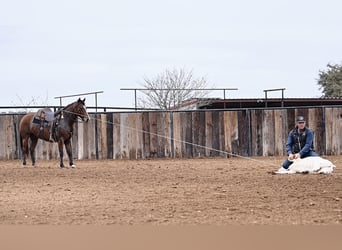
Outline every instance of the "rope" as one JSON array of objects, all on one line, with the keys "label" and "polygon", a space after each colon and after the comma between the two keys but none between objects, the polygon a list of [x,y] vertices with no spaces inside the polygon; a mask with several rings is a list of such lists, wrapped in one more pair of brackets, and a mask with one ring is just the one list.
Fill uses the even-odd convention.
[{"label": "rope", "polygon": [[82,121],[81,117],[88,117],[86,115],[82,115],[78,113],[66,110],[65,109],[61,109],[61,111],[67,113],[76,115],[77,120],[78,120]]},{"label": "rope", "polygon": [[[151,132],[149,132],[132,127],[117,123],[107,121],[106,124],[119,125],[134,131],[152,135],[170,140],[171,140],[182,143],[201,148],[227,155],[244,159],[270,166],[279,168],[277,167],[281,166],[279,164],[275,164],[261,160],[256,159],[249,157],[244,156],[234,153],[232,153],[220,150],[205,146],[185,141],[172,138],[168,136],[166,136]],[[81,116],[77,113],[65,110],[64,109],[63,112],[67,112],[79,116]],[[101,122],[102,124],[102,120],[95,117],[93,119]]]},{"label": "rope", "polygon": [[[167,136],[161,135],[156,133],[150,132],[132,127],[125,125],[117,123],[107,121],[104,123],[114,125],[119,125],[134,131],[142,133],[156,136],[162,138],[175,141],[176,142],[182,143],[196,147],[197,147],[212,151],[229,156],[236,157],[252,161],[259,163],[263,163],[264,165],[268,165],[274,167],[278,167],[281,165],[267,162],[249,157],[240,155],[235,153],[232,153],[220,150],[210,147],[205,146],[182,140],[180,140]],[[99,121],[103,123],[101,119],[97,119],[95,116],[93,119]],[[72,113],[74,112],[67,111],[67,112]]]}]

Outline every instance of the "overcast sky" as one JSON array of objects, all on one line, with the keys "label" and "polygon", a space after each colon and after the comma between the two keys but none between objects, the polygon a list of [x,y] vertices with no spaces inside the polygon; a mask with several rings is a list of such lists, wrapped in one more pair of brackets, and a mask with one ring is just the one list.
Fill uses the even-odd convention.
[{"label": "overcast sky", "polygon": [[[328,63],[342,63],[342,57],[342,0],[287,0],[241,0],[237,1],[223,0],[174,0],[170,1],[154,0],[61,0],[57,1],[41,0],[0,0],[0,76],[1,90],[0,106],[28,104],[33,98],[41,104],[56,105],[60,102],[53,98],[57,96],[97,91],[104,91],[98,98],[98,104],[106,106],[134,106],[134,96],[132,92],[120,91],[120,88],[130,88],[141,87],[143,76],[152,77],[167,69],[183,67],[193,71],[197,77],[205,76],[212,86],[219,88],[239,88],[226,95],[233,98],[264,97],[263,89],[278,88],[286,88],[285,97],[318,97],[322,94],[317,83],[319,70],[325,70]],[[88,106],[94,105],[94,96],[88,96]],[[270,97],[281,97],[280,93],[274,92]],[[213,96],[222,97],[222,92],[216,92]]]}]

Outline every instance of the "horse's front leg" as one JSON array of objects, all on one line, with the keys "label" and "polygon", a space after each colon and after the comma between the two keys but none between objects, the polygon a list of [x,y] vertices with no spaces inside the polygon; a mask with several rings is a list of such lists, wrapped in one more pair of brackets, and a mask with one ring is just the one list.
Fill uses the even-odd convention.
[{"label": "horse's front leg", "polygon": [[75,168],[76,167],[73,162],[72,149],[71,142],[70,138],[69,140],[67,140],[64,142],[67,154],[68,154],[69,161],[69,165],[73,168]]},{"label": "horse's front leg", "polygon": [[63,140],[59,140],[58,142],[58,146],[60,157],[60,167],[63,168],[65,167],[63,161]]}]

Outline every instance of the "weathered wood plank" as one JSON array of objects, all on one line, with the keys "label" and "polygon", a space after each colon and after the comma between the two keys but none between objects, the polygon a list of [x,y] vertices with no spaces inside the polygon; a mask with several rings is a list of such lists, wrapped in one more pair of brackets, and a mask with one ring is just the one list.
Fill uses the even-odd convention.
[{"label": "weathered wood plank", "polygon": [[231,112],[225,111],[224,114],[224,126],[225,138],[225,151],[227,152],[227,156],[230,157],[230,153],[232,152],[231,132],[230,121],[230,116]]},{"label": "weathered wood plank", "polygon": [[274,142],[275,140],[274,147],[274,155],[281,156],[285,156],[286,154],[285,144],[287,139],[287,134],[282,132],[287,130],[286,129],[286,125],[287,113],[283,110],[274,110]]},{"label": "weathered wood plank", "polygon": [[135,159],[143,159],[143,128],[142,113],[135,113],[134,116],[134,121],[135,131],[134,129],[135,137]]},{"label": "weathered wood plank", "polygon": [[308,123],[306,123],[311,125],[308,127],[314,131],[314,147],[315,151],[319,154],[324,154],[325,148],[325,144],[323,147],[324,139],[324,130],[323,125],[324,127],[323,114],[323,108],[318,108],[314,109],[310,109],[308,113],[308,119],[307,117]]},{"label": "weathered wood plank", "polygon": [[128,113],[121,113],[120,118],[120,138],[121,136],[120,144],[120,148],[121,158],[124,159],[129,159],[130,155],[128,154],[130,153],[129,148],[129,140],[130,142],[129,135],[129,126]]},{"label": "weathered wood plank", "polygon": [[224,157],[228,157],[227,156],[225,148],[225,134],[224,117],[224,113],[225,112],[221,111],[219,113],[219,144],[220,156]]},{"label": "weathered wood plank", "polygon": [[193,136],[192,140],[194,144],[193,151],[194,158],[195,157],[200,157],[205,156],[205,113],[203,112],[198,112],[198,111],[192,113],[192,122]]},{"label": "weathered wood plank", "polygon": [[149,116],[149,112],[144,112],[142,115],[142,143],[143,151],[142,149],[143,157],[144,158],[149,158],[151,157],[150,150],[150,133]]},{"label": "weathered wood plank", "polygon": [[1,160],[5,160],[7,159],[6,152],[6,134],[3,132],[6,131],[6,116],[1,115],[0,118],[0,158]]},{"label": "weathered wood plank", "polygon": [[158,154],[158,134],[157,136],[158,130],[157,124],[158,122],[158,118],[157,120],[158,115],[157,112],[151,112],[149,116],[149,122],[150,128],[149,126],[150,136],[150,157],[153,158],[157,158]]},{"label": "weathered wood plank", "polygon": [[342,108],[336,108],[333,110],[334,116],[334,124],[335,142],[334,140],[335,146],[335,155],[337,155],[341,154],[342,150],[342,135],[341,137],[342,129]]},{"label": "weathered wood plank", "polygon": [[251,110],[250,117],[251,121],[251,155],[256,156],[262,156],[263,154],[263,135],[262,110],[258,109],[260,110]]},{"label": "weathered wood plank", "polygon": [[84,138],[87,146],[86,149],[88,152],[88,159],[96,159],[96,153],[95,134],[95,119],[99,119],[99,115],[92,114],[93,117],[91,118],[89,122],[85,123],[83,123],[87,130],[86,129],[87,134],[85,134],[86,137]]},{"label": "weathered wood plank", "polygon": [[211,156],[215,157],[220,155],[219,150],[220,152],[220,112],[218,111],[213,111],[212,114],[212,125],[213,123],[212,130],[212,149]]},{"label": "weathered wood plank", "polygon": [[275,155],[274,151],[275,145],[275,133],[274,126],[275,128],[274,119],[274,111],[272,110],[264,110],[263,115],[263,156],[271,156]]},{"label": "weathered wood plank", "polygon": [[239,146],[237,150],[237,153],[242,156],[248,156],[249,144],[248,146],[249,140],[248,142],[249,124],[249,120],[248,115],[246,110],[241,110],[243,111],[238,111],[238,144]]},{"label": "weathered wood plank", "polygon": [[15,148],[11,145],[15,144],[15,136],[13,122],[14,117],[12,116],[7,116],[6,121],[6,154],[8,159],[14,159],[15,155]]},{"label": "weathered wood plank", "polygon": [[157,157],[164,158],[165,158],[166,154],[165,153],[165,146],[166,141],[165,136],[166,136],[165,131],[166,123],[164,115],[164,113],[160,112],[159,112],[155,114],[157,116],[155,116],[157,127],[156,125],[157,130],[156,131],[157,135],[156,139],[157,145],[156,144],[157,152]]},{"label": "weathered wood plank", "polygon": [[163,136],[159,142],[160,143],[161,151],[163,151],[163,153],[164,157],[168,158],[171,157],[171,120],[170,113],[161,113],[161,118],[163,122],[162,123],[161,122],[162,126],[158,127],[158,133],[160,132]]},{"label": "weathered wood plank", "polygon": [[182,137],[185,142],[183,145],[183,152],[185,153],[185,157],[188,158],[192,158],[193,156],[193,146],[192,137],[193,139],[192,132],[192,116],[191,112],[184,112],[182,116],[182,129],[183,135]]},{"label": "weathered wood plank", "polygon": [[107,126],[107,114],[100,114],[100,117],[98,126],[99,130],[98,135],[98,141],[99,155],[99,159],[107,159],[108,154],[107,139],[108,141]]},{"label": "weathered wood plank", "polygon": [[129,114],[128,115],[128,136],[129,144],[128,142],[129,159],[137,159],[137,135],[136,118],[137,118],[136,113],[131,113]]},{"label": "weathered wood plank", "polygon": [[15,145],[15,128],[13,125],[14,116],[6,116],[6,155],[7,159],[11,159],[11,160],[15,158],[16,149],[12,146]]},{"label": "weathered wood plank", "polygon": [[113,116],[113,151],[114,159],[120,159],[122,158],[121,151],[121,118],[120,113],[114,113]]},{"label": "weathered wood plank", "polygon": [[180,112],[177,112],[173,113],[173,127],[174,141],[173,139],[174,147],[174,157],[177,158],[181,158],[185,155],[183,155],[182,147],[183,142],[181,132],[181,114]]},{"label": "weathered wood plank", "polygon": [[294,109],[287,109],[287,124],[288,132],[290,132],[290,130],[294,128],[296,123],[296,110]]},{"label": "weathered wood plank", "polygon": [[326,138],[326,150],[328,155],[336,155],[341,154],[342,142],[341,136],[342,126],[342,108],[326,108],[325,110]]},{"label": "weathered wood plank", "polygon": [[[84,159],[91,159],[91,155],[90,152],[89,147],[94,146],[92,142],[87,140],[90,140],[89,135],[93,128],[91,125],[91,122],[86,123],[88,124],[82,123],[79,124],[83,127],[83,135],[82,139],[83,149],[83,153]],[[94,138],[91,138],[92,141],[94,141]],[[92,121],[94,118],[95,117],[92,117]]]},{"label": "weathered wood plank", "polygon": [[230,157],[237,153],[239,145],[238,142],[238,118],[237,111],[227,111],[224,113],[225,133],[225,143],[226,151],[228,155],[228,157]]},{"label": "weathered wood plank", "polygon": [[325,111],[325,115],[326,133],[326,153],[329,155],[334,154],[333,143],[334,137],[333,120],[333,113],[331,108],[326,108]]},{"label": "weathered wood plank", "polygon": [[112,113],[108,113],[106,116],[106,124],[107,142],[107,146],[106,144],[107,150],[107,159],[112,159],[114,158],[113,153],[113,115]]},{"label": "weathered wood plank", "polygon": [[205,148],[206,155],[207,157],[212,156],[212,150],[211,150],[213,147],[213,117],[212,112],[206,112],[205,115],[205,127],[206,139],[205,143],[206,149]]}]

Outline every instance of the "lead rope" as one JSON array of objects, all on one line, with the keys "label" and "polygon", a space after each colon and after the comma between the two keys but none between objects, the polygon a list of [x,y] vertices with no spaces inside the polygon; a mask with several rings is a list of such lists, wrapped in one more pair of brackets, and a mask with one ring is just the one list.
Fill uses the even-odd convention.
[{"label": "lead rope", "polygon": [[[227,156],[231,156],[249,160],[252,161],[265,164],[274,167],[278,167],[281,165],[272,163],[266,162],[262,160],[252,159],[254,158],[244,156],[234,153],[232,153],[220,150],[205,146],[186,141],[180,140],[175,139],[168,136],[161,135],[156,133],[150,132],[121,124],[107,121],[104,123],[114,125],[119,125],[122,127],[127,128],[134,131],[155,136],[166,139],[176,142],[182,143],[193,146],[205,149],[223,154]],[[93,120],[96,120],[102,123],[104,122],[102,120],[95,117]],[[72,113],[74,112],[67,111],[67,112]]]}]

